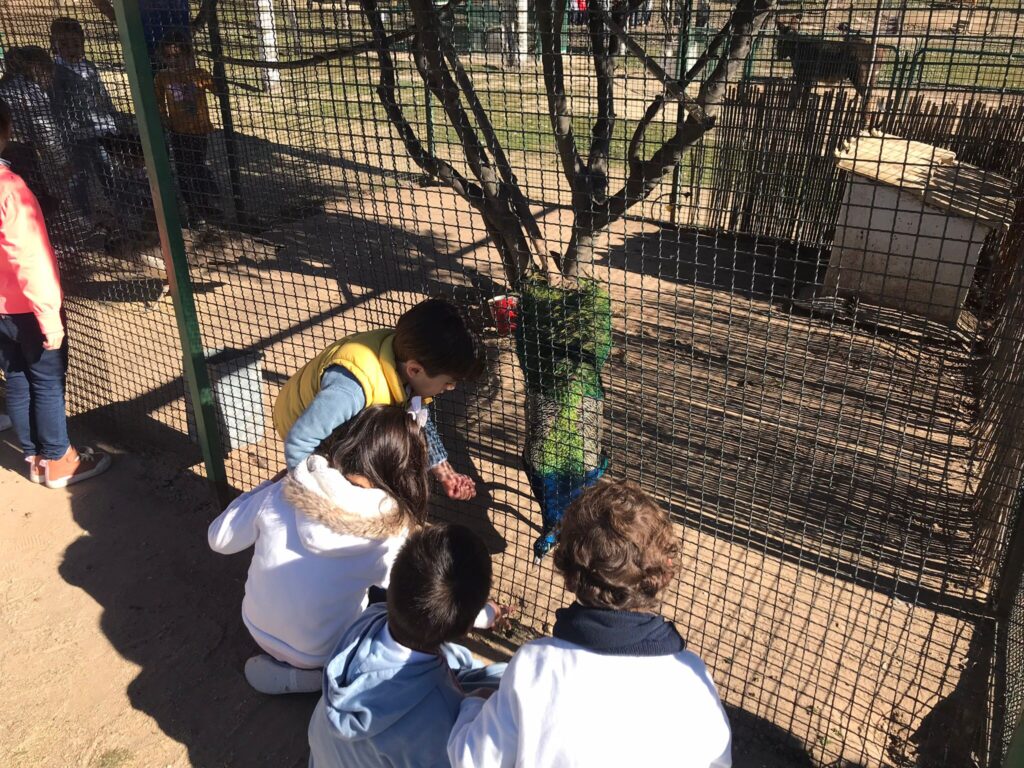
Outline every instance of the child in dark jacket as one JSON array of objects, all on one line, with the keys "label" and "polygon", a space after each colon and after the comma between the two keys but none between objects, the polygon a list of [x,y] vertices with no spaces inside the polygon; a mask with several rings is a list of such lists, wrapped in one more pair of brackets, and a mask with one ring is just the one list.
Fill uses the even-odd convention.
[{"label": "child in dark jacket", "polygon": [[7,49],[4,61],[6,69],[0,81],[0,96],[8,105],[12,118],[12,139],[27,147],[38,161],[43,186],[52,194],[62,198],[66,188],[69,165],[64,133],[56,118],[51,97],[54,75],[54,65],[46,51],[37,46],[24,46]]},{"label": "child in dark jacket", "polygon": [[[111,219],[113,199],[113,170],[102,139],[118,132],[119,116],[95,65],[85,57],[85,34],[80,23],[72,18],[60,17],[53,20],[50,27],[51,50],[54,55],[53,106],[57,121],[63,132],[71,163],[70,197],[80,214],[93,224],[99,224],[101,218]],[[92,189],[97,183],[105,196],[99,205],[93,204]],[[109,213],[105,218],[99,215],[103,208]]]},{"label": "child in dark jacket", "polygon": [[485,545],[469,529],[454,525],[433,527],[411,535],[395,561],[385,603],[370,605],[339,643],[325,669],[323,693],[309,724],[310,768],[449,768],[445,745],[462,702],[475,691],[493,691],[506,665],[485,666],[473,660],[470,651],[452,642],[467,632],[487,599],[491,583],[491,564]]}]

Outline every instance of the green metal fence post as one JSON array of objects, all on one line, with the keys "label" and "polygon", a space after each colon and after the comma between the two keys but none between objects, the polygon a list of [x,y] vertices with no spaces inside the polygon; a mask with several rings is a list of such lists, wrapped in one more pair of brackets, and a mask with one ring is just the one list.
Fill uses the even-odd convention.
[{"label": "green metal fence post", "polygon": [[213,396],[208,375],[170,167],[170,161],[163,134],[152,83],[153,76],[138,3],[131,0],[114,0],[114,4],[130,87],[144,153],[168,280],[183,352],[185,381],[191,398],[198,438],[208,476],[222,501],[227,498],[228,489]]}]

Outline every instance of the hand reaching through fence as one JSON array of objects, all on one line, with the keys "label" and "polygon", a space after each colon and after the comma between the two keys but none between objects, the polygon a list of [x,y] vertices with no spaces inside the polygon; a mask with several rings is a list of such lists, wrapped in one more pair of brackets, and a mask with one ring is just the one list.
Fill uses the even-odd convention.
[{"label": "hand reaching through fence", "polygon": [[446,495],[451,499],[465,501],[472,499],[476,494],[476,487],[474,481],[466,475],[456,472],[446,460],[431,470],[435,477],[441,485]]}]

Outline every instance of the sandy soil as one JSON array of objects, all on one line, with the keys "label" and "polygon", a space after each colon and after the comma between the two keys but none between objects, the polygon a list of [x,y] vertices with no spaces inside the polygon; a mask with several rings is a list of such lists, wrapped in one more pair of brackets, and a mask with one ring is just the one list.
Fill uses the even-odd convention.
[{"label": "sandy soil", "polygon": [[22,463],[5,432],[0,447],[0,723],[0,765],[96,768],[190,766],[304,765],[304,729],[315,697],[271,701],[249,690],[240,669],[253,648],[238,615],[246,559],[215,557],[205,547],[205,528],[215,511],[205,487],[175,456],[117,453],[113,469],[105,477],[62,492],[31,485],[21,477]]}]

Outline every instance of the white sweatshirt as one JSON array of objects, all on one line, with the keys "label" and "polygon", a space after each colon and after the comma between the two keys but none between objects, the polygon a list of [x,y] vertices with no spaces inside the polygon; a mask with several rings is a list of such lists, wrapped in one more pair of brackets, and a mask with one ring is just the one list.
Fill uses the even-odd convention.
[{"label": "white sweatshirt", "polygon": [[282,481],[265,483],[235,500],[208,528],[209,547],[222,554],[233,554],[255,545],[242,604],[242,618],[257,643],[274,658],[299,668],[319,668],[326,662],[337,641],[364,609],[367,589],[373,585],[387,586],[391,566],[408,533],[396,524],[394,501],[382,490],[361,488],[352,484],[321,456],[311,456]]},{"label": "white sweatshirt", "polygon": [[460,713],[449,740],[448,751],[453,768],[604,768],[671,766],[675,768],[729,768],[731,764],[730,727],[714,685],[699,657],[690,651],[651,657],[601,655],[560,639],[546,638],[528,643],[515,654],[503,676],[498,691],[487,700],[470,695],[462,702]]}]

